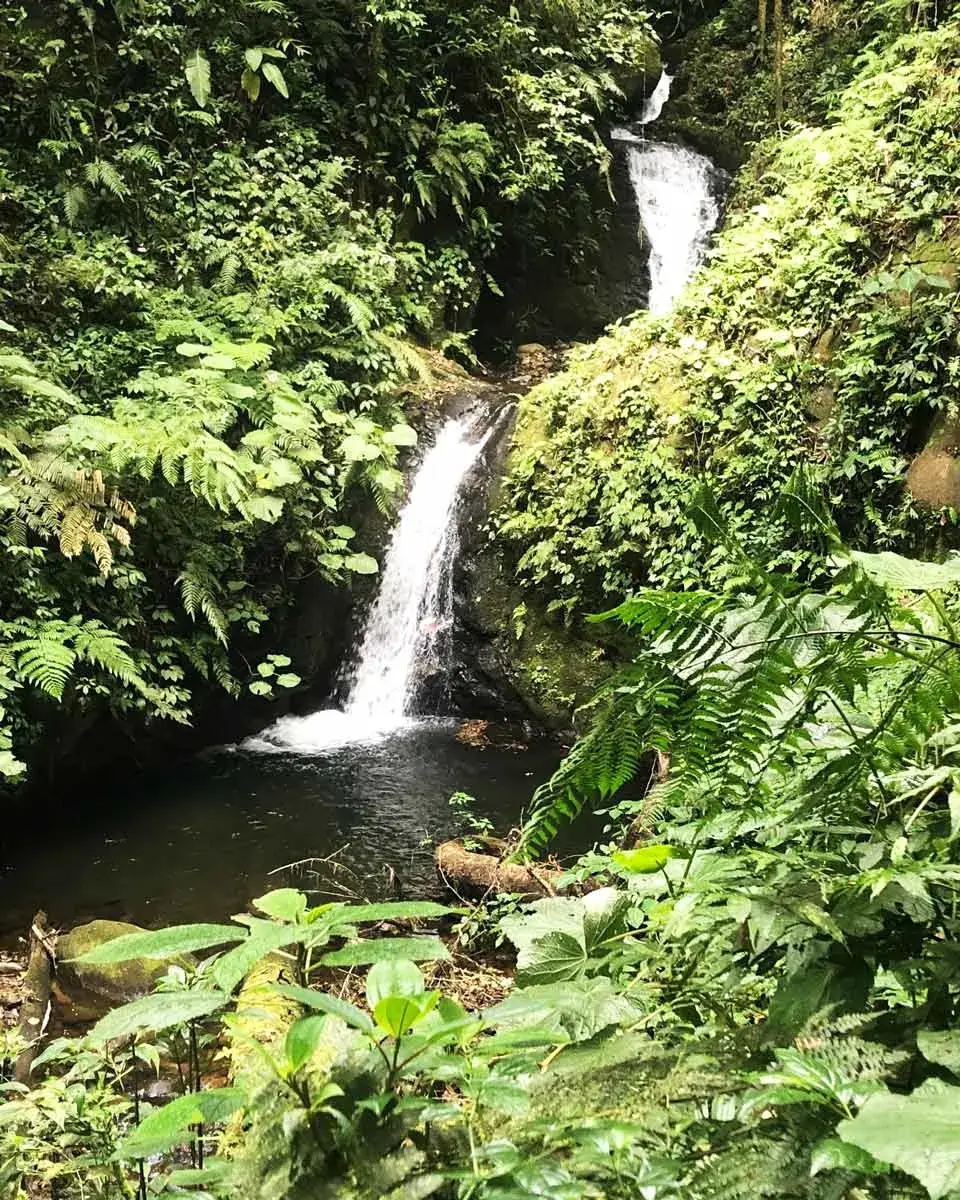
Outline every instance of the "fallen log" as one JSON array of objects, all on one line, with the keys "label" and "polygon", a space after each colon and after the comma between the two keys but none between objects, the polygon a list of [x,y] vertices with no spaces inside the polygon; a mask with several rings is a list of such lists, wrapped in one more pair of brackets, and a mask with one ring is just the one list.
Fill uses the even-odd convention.
[{"label": "fallen log", "polygon": [[15,1082],[28,1085],[31,1068],[39,1050],[49,1011],[51,996],[53,930],[49,927],[45,912],[39,911],[35,916],[31,925],[29,958],[24,979],[25,991],[21,1009],[20,1036],[27,1044],[16,1060],[14,1071]]},{"label": "fallen log", "polygon": [[479,899],[491,894],[518,894],[530,899],[537,899],[556,894],[558,882],[562,874],[558,868],[541,864],[523,864],[506,862],[497,855],[467,849],[461,840],[451,840],[438,845],[435,854],[436,867],[445,885],[462,898]]}]

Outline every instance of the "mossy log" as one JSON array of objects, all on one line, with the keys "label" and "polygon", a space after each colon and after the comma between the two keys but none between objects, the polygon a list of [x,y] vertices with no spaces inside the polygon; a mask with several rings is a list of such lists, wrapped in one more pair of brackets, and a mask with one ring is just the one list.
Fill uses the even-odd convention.
[{"label": "mossy log", "polygon": [[468,850],[460,839],[442,843],[435,852],[436,867],[444,883],[456,894],[465,898],[476,899],[495,894],[517,894],[534,899],[555,894],[562,873],[559,869],[541,864],[524,864],[504,862],[499,855]]}]

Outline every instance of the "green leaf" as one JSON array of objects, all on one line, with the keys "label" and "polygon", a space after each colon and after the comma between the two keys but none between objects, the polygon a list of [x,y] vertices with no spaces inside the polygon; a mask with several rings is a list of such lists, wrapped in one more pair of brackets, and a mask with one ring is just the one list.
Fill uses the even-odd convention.
[{"label": "green leaf", "polygon": [[201,924],[189,924],[156,930],[122,935],[104,943],[87,952],[74,961],[84,964],[110,964],[136,958],[165,959],[194,951],[241,940],[244,936],[244,931],[235,925]]},{"label": "green leaf", "polygon": [[207,369],[219,371],[225,371],[234,369],[238,366],[236,359],[229,355],[220,353],[215,353],[206,355],[200,359],[200,365]]},{"label": "green leaf", "polygon": [[276,680],[277,685],[284,688],[293,688],[298,686],[302,681],[300,676],[294,673],[285,673],[278,676]]},{"label": "green leaf", "polygon": [[960,1089],[935,1080],[929,1080],[910,1095],[880,1094],[869,1097],[857,1117],[841,1122],[837,1131],[842,1140],[859,1147],[883,1162],[890,1163],[919,1180],[929,1193],[931,1200],[937,1200],[960,1188]]},{"label": "green leaf", "polygon": [[226,1087],[191,1093],[177,1098],[150,1113],[141,1123],[119,1146],[115,1158],[122,1161],[130,1161],[160,1153],[183,1140],[191,1126],[201,1124],[209,1125],[221,1123],[245,1105],[245,1094],[241,1088]]},{"label": "green leaf", "polygon": [[878,1162],[871,1154],[859,1147],[835,1138],[827,1138],[818,1143],[812,1151],[810,1173],[812,1178],[826,1170],[841,1170],[864,1174],[877,1174],[889,1172],[889,1166]]},{"label": "green leaf", "polygon": [[447,960],[451,957],[443,943],[436,937],[410,937],[412,938],[370,939],[349,944],[325,955],[321,961],[324,965],[337,966],[365,965],[402,959],[409,959],[413,961],[428,961]]},{"label": "green leaf", "polygon": [[939,1031],[921,1030],[916,1037],[919,1050],[928,1061],[946,1068],[960,1078],[960,1030],[953,1030]]},{"label": "green leaf", "polygon": [[244,54],[245,61],[251,72],[255,72],[259,70],[264,56],[263,49],[259,47],[253,47],[246,50]]},{"label": "green leaf", "polygon": [[323,1036],[327,1021],[326,1015],[311,1015],[300,1019],[291,1026],[286,1036],[284,1047],[284,1055],[288,1069],[293,1073],[299,1070],[314,1054]]},{"label": "green leaf", "polygon": [[155,993],[138,999],[108,1013],[94,1027],[89,1036],[94,1043],[98,1044],[133,1035],[144,1030],[155,1032],[212,1014],[227,1004],[231,998],[227,993],[218,991],[197,990],[185,992]]},{"label": "green leaf", "polygon": [[553,932],[535,941],[525,956],[522,966],[518,958],[517,983],[522,986],[560,982],[573,979],[581,974],[587,961],[587,954],[584,945],[572,935],[562,932]]},{"label": "green leaf", "polygon": [[401,920],[434,919],[464,911],[429,901],[388,901],[386,902],[345,907],[332,915],[343,922],[353,925],[362,923]]},{"label": "green leaf", "polygon": [[417,444],[418,436],[415,430],[410,426],[404,423],[401,423],[394,426],[384,434],[384,441],[390,444],[400,447],[412,446]]},{"label": "green leaf", "polygon": [[439,992],[428,992],[417,996],[401,995],[387,995],[374,1006],[373,1013],[375,1022],[385,1033],[394,1038],[406,1037],[434,1009],[439,999]]},{"label": "green leaf", "polygon": [[373,461],[380,457],[380,449],[357,434],[349,434],[343,441],[340,448],[345,461],[350,462]]},{"label": "green leaf", "polygon": [[204,109],[211,95],[210,70],[209,61],[200,49],[196,49],[187,59],[185,67],[185,75],[190,89],[195,101],[200,109]]},{"label": "green leaf", "polygon": [[638,874],[651,874],[661,870],[671,858],[675,857],[677,852],[674,847],[667,845],[645,845],[635,849],[616,851],[612,856],[613,860],[627,872]]},{"label": "green leaf", "polygon": [[288,925],[271,922],[258,922],[251,927],[250,935],[242,942],[216,960],[210,970],[210,978],[219,990],[230,993],[236,986],[263,957],[281,948],[297,938],[299,932]]},{"label": "green leaf", "polygon": [[254,900],[252,905],[259,910],[276,919],[291,922],[297,922],[305,915],[307,907],[307,898],[302,892],[292,888],[285,888],[272,891]]},{"label": "green leaf", "polygon": [[379,572],[379,565],[376,559],[369,555],[360,553],[348,555],[344,559],[344,568],[350,572],[362,575],[371,575]]},{"label": "green leaf", "polygon": [[626,917],[634,901],[630,896],[614,888],[602,888],[588,894],[583,900],[584,910],[583,930],[586,952],[590,954],[608,940],[622,935],[628,929]]},{"label": "green leaf", "polygon": [[366,996],[368,1005],[372,1011],[382,999],[392,996],[415,996],[425,993],[425,983],[423,974],[413,961],[406,959],[377,962],[368,973],[366,983]]},{"label": "green leaf", "polygon": [[280,68],[273,63],[264,63],[261,68],[263,76],[267,79],[284,98],[289,98],[289,93],[285,79]]},{"label": "green leaf", "polygon": [[926,562],[906,557],[890,552],[883,552],[874,554],[852,551],[848,556],[872,579],[883,586],[900,591],[932,591],[948,589],[960,583],[960,554],[953,554],[943,563]]},{"label": "green leaf", "polygon": [[485,1020],[499,1028],[514,1029],[551,1029],[575,1041],[585,1041],[612,1026],[630,1023],[639,1017],[641,1009],[626,996],[619,993],[607,976],[600,976],[587,980],[576,980],[517,989],[502,1001],[485,1012]]},{"label": "green leaf", "polygon": [[365,1032],[373,1031],[373,1023],[368,1014],[349,1002],[320,991],[296,986],[279,984],[270,986],[272,990],[309,1008],[338,1017],[352,1027]]}]

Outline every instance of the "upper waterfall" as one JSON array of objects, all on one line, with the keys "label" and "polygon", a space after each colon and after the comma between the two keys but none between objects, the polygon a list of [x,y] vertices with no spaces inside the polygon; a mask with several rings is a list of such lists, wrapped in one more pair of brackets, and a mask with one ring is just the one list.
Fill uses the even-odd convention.
[{"label": "upper waterfall", "polygon": [[642,111],[638,120],[641,125],[651,124],[659,118],[670,95],[673,77],[664,69],[654,90],[646,100]]},{"label": "upper waterfall", "polygon": [[648,300],[649,311],[656,315],[668,312],[700,263],[707,248],[710,236],[719,222],[720,208],[716,195],[718,171],[709,158],[676,144],[645,142],[624,131],[616,130],[613,136],[628,143],[627,150],[629,175],[642,228],[649,246],[650,290]]},{"label": "upper waterfall", "polygon": [[310,752],[387,733],[404,725],[414,711],[419,684],[427,674],[442,666],[443,648],[448,643],[453,619],[453,567],[458,546],[457,509],[462,487],[493,430],[481,414],[451,418],[444,424],[416,473],[409,496],[400,514],[385,560],[378,594],[367,619],[348,695],[342,710],[323,710],[304,717],[283,717],[262,734],[244,744],[248,749],[288,749]]}]

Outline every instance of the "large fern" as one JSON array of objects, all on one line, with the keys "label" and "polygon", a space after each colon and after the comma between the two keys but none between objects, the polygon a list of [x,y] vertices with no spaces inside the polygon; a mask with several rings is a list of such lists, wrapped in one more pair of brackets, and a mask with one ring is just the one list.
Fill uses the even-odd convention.
[{"label": "large fern", "polygon": [[[777,584],[758,597],[643,591],[603,618],[618,620],[639,636],[642,651],[634,665],[613,675],[593,700],[593,724],[550,781],[536,792],[516,853],[520,858],[540,853],[561,824],[575,817],[586,804],[608,800],[635,775],[646,751],[669,755],[670,770],[656,786],[655,803],[670,811],[682,809],[704,817],[725,807],[747,811],[760,795],[757,786],[773,762],[783,762],[810,742],[810,725],[823,720],[837,726],[842,744],[824,760],[812,792],[827,796],[856,779],[878,779],[882,762],[916,730],[931,729],[960,704],[960,673],[949,633],[931,642],[915,607],[905,608],[892,600],[857,567],[845,563],[841,582],[831,593],[786,592]],[[888,704],[866,726],[855,710],[874,673],[892,655],[900,667]]]}]

